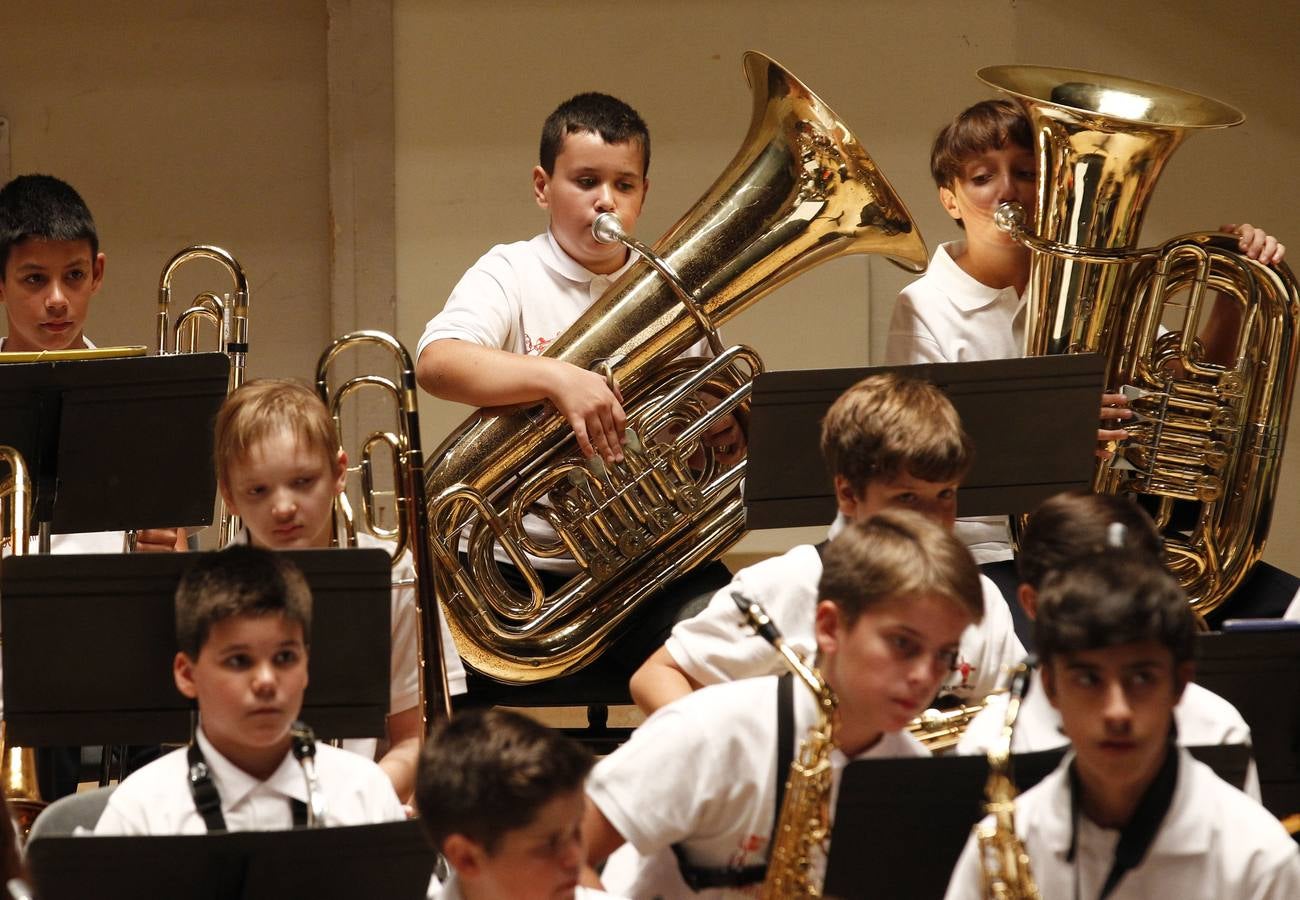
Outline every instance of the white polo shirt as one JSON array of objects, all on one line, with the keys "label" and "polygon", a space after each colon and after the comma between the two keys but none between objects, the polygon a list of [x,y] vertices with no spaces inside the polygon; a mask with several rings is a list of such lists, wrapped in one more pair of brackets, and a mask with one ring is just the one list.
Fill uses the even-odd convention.
[{"label": "white polo shirt", "polygon": [[[700,614],[676,624],[664,646],[677,664],[694,679],[704,685],[784,672],[781,656],[745,622],[732,597],[735,592],[761,604],[780,630],[787,645],[807,659],[815,657],[814,625],[818,583],[823,570],[820,555],[813,545],[800,545],[780,556],[764,560],[737,573],[729,585],[716,593]],[[989,694],[1001,684],[1005,670],[1023,660],[1025,652],[1014,631],[1014,624],[1007,604],[994,583],[982,574],[984,619],[963,631],[957,667],[940,691],[968,703]],[[842,516],[830,530],[831,537],[844,527]]]},{"label": "white polo shirt", "polygon": [[[776,813],[777,677],[763,677],[707,687],[658,710],[635,731],[628,742],[597,763],[587,783],[586,794],[615,829],[634,847],[640,857],[626,883],[604,880],[608,891],[632,897],[750,897],[752,891],[717,889],[691,894],[682,879],[671,846],[679,843],[693,865],[707,867],[749,866],[764,862]],[[929,756],[925,748],[906,733],[889,733],[857,758]],[[796,740],[801,740],[816,720],[816,704],[811,692],[796,682],[793,707]],[[833,784],[830,805],[833,811],[840,777],[849,759],[837,750],[832,752]],[[824,872],[824,858],[818,862],[818,880]]]},{"label": "white polo shirt", "polygon": [[[966,250],[964,239],[938,245],[925,274],[900,291],[892,316],[886,344],[885,363],[891,365],[943,362],[963,362],[1022,357],[1024,353],[1024,333],[1027,296],[1018,295],[1013,288],[991,289],[965,272],[955,261]],[[957,536],[969,546],[978,564],[1011,558],[1010,539],[1005,516],[961,518],[956,527]]]},{"label": "white polo shirt", "polygon": [[[464,900],[464,894],[458,874],[453,869],[445,882],[439,883],[435,877],[430,883],[427,895],[428,900]],[[624,900],[602,891],[578,885],[574,891],[574,900]]]},{"label": "white polo shirt", "polygon": [[[206,825],[197,810],[189,787],[187,749],[182,747],[158,759],[127,777],[112,794],[95,830],[95,835],[170,835],[207,833]],[[300,765],[290,751],[269,778],[261,782],[229,761],[211,746],[200,726],[196,737],[221,801],[221,809],[228,831],[284,830],[292,827],[291,799],[307,803],[306,782]],[[326,805],[325,825],[335,826],[371,824],[404,819],[404,811],[386,774],[374,762],[326,744],[316,743],[315,765]]]},{"label": "white polo shirt", "polygon": [[[1251,729],[1235,707],[1220,696],[1193,682],[1187,685],[1174,711],[1178,743],[1183,746],[1251,745]],[[1012,753],[1030,753],[1068,746],[1069,741],[1063,732],[1060,714],[1051,704],[1042,683],[1041,670],[1035,670],[1018,713],[1012,741]],[[957,748],[958,755],[984,755],[999,737],[1005,718],[1007,703],[1006,693],[989,698],[985,707],[969,724]],[[1257,802],[1261,796],[1257,770],[1253,758],[1248,766],[1243,790]]]},{"label": "white polo shirt", "polygon": [[[1218,778],[1210,768],[1192,758],[1186,750],[1180,750],[1179,771],[1171,805],[1142,863],[1124,875],[1109,900],[1147,900],[1166,897],[1181,900],[1294,900],[1300,896],[1300,851],[1276,819],[1260,805]],[[1016,830],[1028,852],[1034,877],[1044,898],[1098,897],[1112,865],[1120,831],[1098,827],[1080,815],[1076,862],[1067,860],[1072,824],[1067,757],[1054,772],[1015,801]],[[953,873],[945,900],[983,900],[978,844],[969,838]]]}]

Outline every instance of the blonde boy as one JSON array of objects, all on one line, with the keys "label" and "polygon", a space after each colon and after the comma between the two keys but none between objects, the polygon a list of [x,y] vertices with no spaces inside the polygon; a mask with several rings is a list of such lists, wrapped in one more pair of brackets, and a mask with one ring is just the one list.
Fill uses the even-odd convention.
[{"label": "blonde boy", "polygon": [[[199,725],[194,744],[158,759],[126,778],[113,794],[96,827],[96,835],[170,835],[224,831],[285,829],[305,822],[309,797],[304,774],[293,752],[292,726],[299,715],[308,678],[307,668],[312,605],[310,591],[300,571],[289,560],[262,549],[240,546],[200,556],[182,577],[176,592],[177,653],[172,668],[178,691],[198,704]],[[357,825],[402,819],[403,812],[388,780],[373,762],[330,746],[316,744],[314,754],[326,825]]]},{"label": "blonde boy", "polygon": [[[895,372],[868,377],[846,391],[831,406],[822,423],[821,449],[832,474],[839,515],[830,530],[832,538],[850,523],[865,521],[887,509],[912,509],[950,530],[956,512],[958,487],[970,465],[972,448],[953,407],[941,390],[928,383]],[[781,671],[781,664],[761,638],[737,631],[737,612],[730,596],[737,591],[763,605],[793,647],[809,656],[815,649],[814,624],[818,581],[823,572],[819,546],[803,545],[738,572],[730,585],[718,592],[700,614],[676,625],[666,643],[643,664],[631,681],[632,695],[644,711],[651,712],[701,686]],[[964,701],[984,696],[997,686],[1002,669],[1024,657],[1007,604],[991,581],[982,577],[983,615],[966,633],[942,691]]]},{"label": "blonde boy", "polygon": [[[214,451],[219,489],[231,512],[242,517],[246,531],[243,541],[275,550],[331,547],[333,536],[333,503],[346,484],[347,456],[340,446],[333,420],[319,397],[303,385],[291,381],[259,380],[247,383],[228,397],[217,416]],[[420,719],[416,646],[418,632],[411,579],[414,574],[408,555],[395,567],[392,597],[392,655],[390,712],[387,725],[389,748],[379,762],[401,798],[411,797],[419,749]],[[443,653],[452,694],[465,692],[465,673],[446,626],[442,624]],[[389,546],[362,533],[357,542],[363,546]],[[373,756],[375,748],[367,742],[357,742],[357,751]]]},{"label": "blonde boy", "polygon": [[[794,736],[803,736],[818,720],[816,699],[797,681],[784,689],[775,675],[707,687],[659,710],[635,731],[630,741],[597,764],[587,784],[588,808],[585,825],[592,868],[627,840],[641,857],[627,883],[606,882],[610,891],[634,897],[688,896],[687,883],[700,885],[699,896],[714,898],[753,896],[745,887],[763,881],[775,821],[777,785],[787,777],[787,767],[776,763],[777,720],[789,714]],[[847,761],[869,757],[926,756],[927,750],[902,729],[927,704],[951,669],[964,629],[984,615],[978,571],[964,547],[944,528],[914,511],[892,510],[844,529],[827,548],[815,606],[816,665],[838,699],[835,747],[831,759],[836,779]],[[584,884],[596,884],[594,868],[588,870]],[[824,860],[814,861],[819,881]]]}]

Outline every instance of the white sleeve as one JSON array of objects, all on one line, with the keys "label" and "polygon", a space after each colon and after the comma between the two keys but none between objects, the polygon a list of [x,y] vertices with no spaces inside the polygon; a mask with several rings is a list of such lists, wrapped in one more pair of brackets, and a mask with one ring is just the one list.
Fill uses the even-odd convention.
[{"label": "white sleeve", "polygon": [[885,347],[885,365],[893,365],[944,362],[949,361],[939,341],[925,322],[909,289],[905,288],[898,296],[892,314]]},{"label": "white sleeve", "polygon": [[95,826],[93,833],[97,836],[148,836],[150,833],[141,809],[135,804],[129,802],[129,795],[119,796],[120,789],[113,793]]},{"label": "white sleeve", "polygon": [[985,706],[968,724],[955,750],[957,755],[985,755],[992,744],[1000,735],[1005,720],[1006,706],[1006,694],[989,697]]},{"label": "white sleeve", "polygon": [[1300,852],[1292,852],[1283,858],[1280,864],[1274,869],[1265,873],[1247,896],[1252,900],[1294,900],[1300,896]]},{"label": "white sleeve", "polygon": [[982,877],[978,844],[973,833],[968,838],[961,854],[952,872],[944,900],[983,900]]},{"label": "white sleeve", "polygon": [[[418,628],[413,585],[394,583],[391,589],[391,643],[390,666],[390,715],[399,713],[418,705],[420,688],[417,650]],[[394,581],[405,581],[415,573],[407,557],[393,570]]]},{"label": "white sleeve", "polygon": [[781,556],[766,560],[741,570],[728,585],[716,593],[705,608],[695,616],[678,623],[665,643],[665,648],[682,670],[704,685],[785,672],[785,666],[779,653],[747,624],[732,598],[736,592],[762,605],[792,649],[807,656],[812,651],[817,581],[820,574],[820,559],[814,546],[800,546]]},{"label": "white sleeve", "polygon": [[416,357],[432,342],[443,339],[459,339],[490,348],[505,349],[511,346],[512,333],[520,317],[518,306],[518,291],[512,291],[510,286],[514,280],[514,273],[504,259],[491,250],[465,273],[452,291],[443,309],[428,322],[417,346]]}]

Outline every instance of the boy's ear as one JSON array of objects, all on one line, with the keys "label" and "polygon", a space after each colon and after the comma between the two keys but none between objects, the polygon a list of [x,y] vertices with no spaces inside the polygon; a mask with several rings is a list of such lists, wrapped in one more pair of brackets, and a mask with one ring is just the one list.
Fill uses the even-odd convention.
[{"label": "boy's ear", "polygon": [[478,843],[459,833],[453,833],[443,841],[442,852],[448,863],[461,878],[476,878],[482,874],[486,852]]},{"label": "boy's ear", "polygon": [[222,480],[218,480],[218,490],[229,512],[233,515],[240,515],[232,493],[226,483]]},{"label": "boy's ear", "polygon": [[1195,672],[1195,662],[1192,660],[1186,660],[1175,665],[1174,673],[1175,695],[1175,703],[1179,702],[1187,685],[1194,680]]},{"label": "boy's ear", "polygon": [[842,475],[835,475],[833,480],[834,490],[838,510],[848,521],[854,521],[857,509],[861,502],[861,498],[855,492],[848,479]]},{"label": "boy's ear", "polygon": [[99,252],[92,263],[92,272],[91,293],[92,295],[98,291],[101,286],[105,269],[105,253]]},{"label": "boy's ear", "polygon": [[347,477],[347,471],[348,457],[345,451],[340,448],[335,461],[335,478],[336,482],[335,493],[340,493],[345,489]]},{"label": "boy's ear", "polygon": [[542,166],[538,165],[532,170],[532,181],[534,197],[538,206],[543,209],[549,209],[549,194],[548,190],[550,178]]},{"label": "boy's ear", "polygon": [[1035,589],[1031,585],[1024,583],[1020,583],[1017,588],[1017,594],[1018,600],[1022,608],[1030,620],[1036,619],[1037,603],[1037,594]]},{"label": "boy's ear", "polygon": [[814,628],[816,641],[819,652],[825,655],[837,652],[840,639],[839,631],[843,616],[838,604],[831,600],[819,600],[816,608]]},{"label": "boy's ear", "polygon": [[962,217],[957,202],[956,194],[949,188],[941,186],[938,190],[939,202],[946,212],[955,220],[960,220]]},{"label": "boy's ear", "polygon": [[177,652],[173,661],[173,672],[175,683],[179,692],[188,699],[197,699],[197,690],[193,677],[194,662],[183,652]]}]

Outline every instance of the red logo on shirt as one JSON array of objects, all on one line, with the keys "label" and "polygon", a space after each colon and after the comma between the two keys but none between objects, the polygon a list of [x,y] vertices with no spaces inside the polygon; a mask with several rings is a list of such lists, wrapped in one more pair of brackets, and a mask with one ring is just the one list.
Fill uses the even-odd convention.
[{"label": "red logo on shirt", "polygon": [[963,660],[955,665],[954,670],[961,674],[960,687],[970,687],[970,676],[976,669],[969,661]]},{"label": "red logo on shirt", "polygon": [[549,344],[553,343],[554,338],[548,339],[544,337],[539,338],[534,342],[532,338],[526,332],[524,335],[525,353],[530,354],[541,354]]}]

